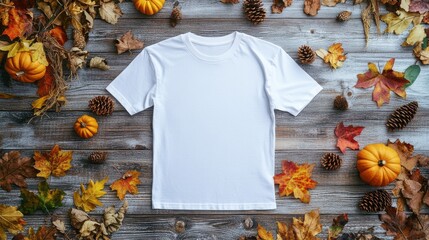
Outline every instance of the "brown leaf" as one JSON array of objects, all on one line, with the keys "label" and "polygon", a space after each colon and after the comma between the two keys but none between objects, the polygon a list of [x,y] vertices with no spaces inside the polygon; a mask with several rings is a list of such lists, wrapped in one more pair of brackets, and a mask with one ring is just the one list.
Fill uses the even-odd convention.
[{"label": "brown leaf", "polygon": [[30,34],[32,31],[32,27],[33,13],[29,10],[25,9],[13,8],[9,11],[9,21],[6,29],[4,30],[2,34],[7,36],[12,40],[18,37],[23,37]]},{"label": "brown leaf", "polygon": [[25,181],[26,178],[35,178],[38,172],[33,166],[34,162],[33,159],[26,157],[21,157],[19,151],[10,151],[12,152],[5,153],[0,160],[0,184],[1,188],[9,192],[11,191],[11,183],[23,188],[27,187],[27,183]]},{"label": "brown leaf", "polygon": [[380,215],[380,219],[383,223],[381,225],[386,231],[386,235],[391,236],[397,236],[399,237],[404,234],[402,233],[406,226],[406,217],[407,219],[405,212],[402,211],[398,211],[395,207],[387,206],[386,209],[386,214],[382,214]]},{"label": "brown leaf", "polygon": [[285,8],[291,6],[291,5],[293,2],[293,0],[274,0],[272,5],[271,7],[272,13],[274,13],[278,14],[282,13]]},{"label": "brown leaf", "polygon": [[137,49],[142,49],[144,46],[144,42],[139,40],[138,39],[134,37],[133,33],[130,31],[129,31],[123,35],[120,39],[116,39],[116,44],[114,45],[118,48],[117,49],[118,54],[122,54],[124,52]]},{"label": "brown leaf", "polygon": [[304,0],[304,13],[311,16],[316,16],[320,7],[320,0]]},{"label": "brown leaf", "polygon": [[417,159],[412,160],[410,158],[412,155],[414,151],[414,146],[408,143],[404,142],[401,142],[398,138],[395,142],[391,142],[388,139],[387,146],[394,149],[398,154],[400,158],[401,164],[404,168],[410,171],[415,168],[417,161]]},{"label": "brown leaf", "polygon": [[339,3],[345,3],[345,0],[322,0],[322,5],[332,7],[336,6]]},{"label": "brown leaf", "polygon": [[14,2],[15,7],[25,9],[29,8],[33,8],[35,4],[35,0],[12,0],[13,4]]},{"label": "brown leaf", "polygon": [[37,94],[41,97],[45,96],[49,94],[53,87],[54,81],[53,70],[51,65],[50,65],[46,67],[46,72],[43,78],[38,81],[38,87]]},{"label": "brown leaf", "polygon": [[104,1],[100,1],[100,5],[99,12],[101,18],[107,22],[111,24],[116,24],[120,16],[123,14],[119,6],[113,1],[107,1],[109,2]]},{"label": "brown leaf", "polygon": [[72,47],[70,51],[69,58],[69,62],[68,60],[70,71],[71,71],[73,75],[77,75],[78,68],[79,69],[84,67],[86,63],[86,59],[88,55],[88,51],[84,51],[77,47]]},{"label": "brown leaf", "polygon": [[97,68],[103,70],[109,70],[110,68],[111,67],[107,65],[107,61],[103,58],[99,57],[94,57],[90,60],[89,65],[89,67],[92,68]]},{"label": "brown leaf", "polygon": [[416,155],[411,158],[413,160],[411,161],[416,161],[418,162],[420,166],[427,167],[429,166],[429,156],[421,155],[423,154],[419,154],[417,155]]},{"label": "brown leaf", "polygon": [[364,30],[364,34],[366,42],[367,44],[369,41],[369,37],[371,22],[371,5],[370,7],[369,3],[367,7],[362,9],[361,14],[361,19],[363,24]]},{"label": "brown leaf", "polygon": [[318,209],[309,212],[305,214],[303,222],[301,219],[293,218],[293,222],[292,227],[294,231],[296,238],[296,240],[315,240],[319,239],[315,236],[318,235],[322,230],[322,226],[320,223],[320,218],[319,211]]},{"label": "brown leaf", "polygon": [[17,207],[0,204],[0,239],[7,239],[6,235],[6,231],[13,234],[17,234],[21,231],[22,231],[24,227],[22,226],[26,224],[26,223],[23,218],[23,213],[17,210]]}]

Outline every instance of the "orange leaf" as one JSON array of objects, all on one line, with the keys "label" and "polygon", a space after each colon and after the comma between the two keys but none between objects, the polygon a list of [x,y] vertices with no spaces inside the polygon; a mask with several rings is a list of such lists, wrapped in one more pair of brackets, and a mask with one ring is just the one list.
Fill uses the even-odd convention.
[{"label": "orange leaf", "polygon": [[46,68],[46,72],[43,78],[38,81],[38,87],[37,94],[41,97],[48,95],[51,90],[53,86],[54,79],[53,74],[53,70],[51,66],[50,65]]},{"label": "orange leaf", "polygon": [[345,153],[347,147],[353,150],[355,150],[359,149],[359,143],[353,138],[355,137],[359,135],[360,135],[364,128],[364,127],[359,126],[355,127],[354,128],[352,124],[346,127],[345,128],[343,122],[339,122],[341,123],[338,123],[335,129],[335,135],[338,137],[337,142],[337,147],[339,147],[342,153]]},{"label": "orange leaf", "polygon": [[140,179],[139,178],[140,172],[134,170],[130,170],[125,173],[122,177],[122,178],[117,180],[111,184],[110,188],[117,191],[117,195],[121,201],[122,200],[123,200],[127,191],[131,193],[132,194],[137,194],[138,190],[137,185],[141,183]]},{"label": "orange leaf", "polygon": [[35,168],[41,172],[37,174],[38,177],[42,177],[47,178],[51,175],[59,177],[60,176],[64,176],[66,171],[71,168],[72,155],[72,151],[62,151],[58,145],[55,145],[50,152],[41,153],[37,151],[34,154],[35,164]]},{"label": "orange leaf", "polygon": [[26,9],[14,8],[12,8],[9,12],[9,22],[7,27],[3,32],[2,34],[7,36],[12,40],[18,37],[23,37],[23,36],[32,32],[32,22],[33,16],[32,12]]},{"label": "orange leaf", "polygon": [[333,43],[328,49],[328,51],[324,50],[325,49],[320,49],[316,51],[316,54],[323,59],[325,63],[329,63],[331,67],[335,69],[342,66],[344,62],[346,59],[346,55],[344,54],[344,50],[341,43]]},{"label": "orange leaf", "polygon": [[63,27],[59,26],[57,26],[49,31],[50,35],[54,37],[57,41],[59,44],[63,46],[67,40],[68,40],[67,35],[64,30]]},{"label": "orange leaf", "polygon": [[275,184],[279,184],[279,196],[288,196],[293,193],[295,197],[299,199],[304,203],[310,203],[310,195],[307,189],[311,189],[316,188],[317,182],[311,179],[311,175],[315,164],[307,164],[307,163],[299,165],[291,161],[284,160],[282,163],[282,172],[274,176],[274,180]]},{"label": "orange leaf", "polygon": [[258,224],[257,229],[257,234],[258,232],[257,239],[260,240],[274,240],[274,238],[272,234],[273,233],[268,232],[265,228]]},{"label": "orange leaf", "polygon": [[390,99],[390,91],[392,91],[403,98],[406,98],[405,85],[409,83],[409,81],[405,79],[403,72],[397,72],[392,69],[395,61],[392,57],[386,64],[381,74],[380,73],[377,67],[374,63],[368,63],[368,71],[362,74],[357,75],[358,80],[355,86],[357,88],[367,88],[375,86],[373,91],[372,98],[376,102],[378,107],[380,107],[385,103],[389,103]]}]

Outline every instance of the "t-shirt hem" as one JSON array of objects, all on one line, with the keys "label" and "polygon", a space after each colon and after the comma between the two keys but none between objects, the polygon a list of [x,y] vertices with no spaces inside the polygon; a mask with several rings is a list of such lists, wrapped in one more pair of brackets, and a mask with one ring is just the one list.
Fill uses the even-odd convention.
[{"label": "t-shirt hem", "polygon": [[139,111],[136,111],[126,98],[112,85],[108,85],[106,88],[107,91],[116,98],[127,111],[130,115],[133,115],[137,113]]},{"label": "t-shirt hem", "polygon": [[314,98],[314,97],[324,88],[319,85],[317,85],[317,86],[313,88],[308,92],[309,94],[308,101],[304,104],[301,105],[299,109],[292,110],[292,109],[289,111],[292,115],[296,117]]},{"label": "t-shirt hem", "polygon": [[226,203],[222,204],[216,203],[172,203],[152,202],[152,209],[159,209],[182,210],[269,210],[276,209],[276,203],[236,203],[238,204],[232,203]]}]

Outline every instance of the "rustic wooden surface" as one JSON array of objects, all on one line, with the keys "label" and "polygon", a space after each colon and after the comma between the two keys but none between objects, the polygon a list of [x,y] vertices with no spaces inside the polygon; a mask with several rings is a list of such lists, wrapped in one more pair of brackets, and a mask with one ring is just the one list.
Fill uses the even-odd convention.
[{"label": "rustic wooden surface", "polygon": [[[79,73],[79,79],[71,82],[67,95],[68,103],[59,114],[52,112],[43,118],[27,123],[31,117],[30,104],[35,98],[35,86],[13,82],[12,87],[0,84],[0,92],[16,94],[27,97],[19,100],[0,100],[0,148],[3,153],[12,150],[21,150],[24,156],[31,156],[34,150],[49,150],[55,143],[65,149],[74,151],[73,167],[65,177],[49,179],[50,185],[66,190],[65,205],[53,213],[66,220],[66,212],[73,204],[72,193],[79,188],[79,184],[109,176],[109,184],[129,169],[136,169],[142,172],[139,194],[127,197],[129,204],[129,210],[121,230],[113,235],[113,239],[234,239],[242,235],[255,235],[257,222],[274,231],[276,219],[289,222],[294,217],[319,207],[324,231],[320,236],[325,237],[332,218],[341,213],[348,213],[350,221],[346,228],[346,232],[356,232],[374,226],[376,235],[385,239],[377,214],[365,214],[356,207],[362,194],[375,189],[362,183],[355,168],[356,152],[349,150],[343,155],[344,163],[341,169],[335,172],[329,172],[320,168],[319,159],[326,152],[339,152],[335,145],[334,129],[339,120],[349,124],[365,126],[365,130],[357,139],[362,146],[375,142],[383,142],[399,138],[413,144],[418,153],[429,154],[429,89],[427,81],[429,74],[427,67],[423,67],[421,74],[415,84],[407,90],[409,96],[404,100],[392,95],[391,103],[379,108],[371,100],[371,90],[354,89],[356,74],[366,71],[368,61],[377,63],[381,68],[390,57],[396,57],[395,69],[402,70],[415,62],[410,49],[401,47],[404,36],[376,35],[373,27],[370,43],[365,44],[360,17],[361,6],[354,6],[350,3],[340,4],[336,7],[322,7],[316,17],[308,17],[303,12],[303,1],[297,0],[281,14],[274,15],[269,13],[265,22],[258,26],[254,26],[243,18],[241,5],[225,5],[216,0],[188,0],[181,3],[184,20],[175,28],[170,28],[168,19],[173,4],[171,0],[166,2],[164,9],[154,17],[144,16],[136,11],[130,1],[120,4],[124,14],[117,25],[111,25],[99,20],[94,21],[95,28],[90,34],[88,48],[91,56],[101,56],[108,60],[111,70],[82,69]],[[131,118],[119,104],[111,117],[98,117],[101,132],[92,140],[82,140],[73,133],[72,124],[79,115],[89,113],[87,101],[96,95],[107,95],[105,88],[130,62],[138,53],[117,55],[112,41],[131,29],[147,46],[188,31],[207,36],[219,36],[237,30],[265,39],[281,46],[296,60],[296,49],[303,44],[308,44],[315,49],[326,48],[334,42],[342,42],[348,58],[343,67],[333,71],[318,58],[312,65],[302,67],[323,86],[323,90],[297,118],[285,112],[276,112],[276,172],[280,172],[280,163],[283,158],[302,163],[317,163],[313,175],[319,184],[311,193],[311,204],[304,204],[291,197],[277,198],[278,208],[274,211],[172,211],[151,209],[152,155],[152,108]],[[387,132],[384,123],[393,109],[412,100],[419,101],[420,108],[415,118],[406,129],[396,132]],[[344,91],[352,92],[350,110],[343,112],[332,109],[333,98]],[[104,150],[109,152],[108,161],[102,165],[90,165],[86,159],[92,150]],[[19,205],[19,190],[15,187],[11,194],[1,190],[0,203]],[[25,217],[29,226],[36,226],[49,221],[49,215],[38,213]],[[345,23],[337,23],[334,18],[342,10],[353,11],[352,19]],[[102,199],[105,205],[120,204],[114,193],[109,191]],[[186,222],[186,230],[182,233],[175,232],[174,224],[178,219]],[[243,222],[248,216],[254,220],[253,228],[245,230]],[[35,189],[40,179],[30,179],[28,188]],[[93,214],[97,217],[103,209],[98,207]],[[268,10],[272,1],[265,1]]]}]

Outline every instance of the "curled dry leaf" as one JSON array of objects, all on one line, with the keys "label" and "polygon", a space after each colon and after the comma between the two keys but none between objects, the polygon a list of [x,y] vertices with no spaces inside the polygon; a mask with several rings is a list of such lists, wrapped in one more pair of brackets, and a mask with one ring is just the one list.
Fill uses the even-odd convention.
[{"label": "curled dry leaf", "polygon": [[311,16],[316,16],[320,7],[320,0],[304,0],[304,13]]},{"label": "curled dry leaf", "polygon": [[123,35],[120,39],[116,39],[116,41],[115,45],[117,49],[118,54],[121,54],[127,51],[138,49],[142,49],[144,46],[144,42],[134,37],[133,33],[130,31],[129,31]]},{"label": "curled dry leaf", "polygon": [[110,68],[111,67],[107,65],[107,61],[103,58],[99,57],[94,57],[90,60],[89,65],[89,67],[92,68],[97,68],[103,70],[109,70]]},{"label": "curled dry leaf", "polygon": [[107,22],[111,24],[116,24],[120,16],[123,14],[119,6],[112,0],[101,0],[100,3],[99,13],[101,18]]},{"label": "curled dry leaf", "polygon": [[58,219],[54,220],[56,221],[52,221],[52,223],[58,231],[62,233],[63,234],[65,234],[65,229],[66,231],[65,224],[62,220]]},{"label": "curled dry leaf", "polygon": [[68,171],[71,167],[72,156],[73,152],[71,151],[62,151],[59,145],[55,145],[51,151],[42,153],[38,151],[34,151],[35,168],[40,171],[36,176],[41,177],[47,178],[51,175],[58,177],[65,176],[67,169]]},{"label": "curled dry leaf", "polygon": [[327,51],[323,49],[316,50],[316,54],[321,58],[323,59],[325,63],[329,63],[331,67],[335,69],[342,66],[346,58],[345,53],[344,55],[344,50],[341,43],[335,43],[329,47]]},{"label": "curled dry leaf", "polygon": [[124,199],[126,193],[129,192],[132,194],[137,194],[138,190],[137,185],[141,183],[141,182],[139,178],[140,172],[133,170],[129,171],[127,171],[122,177],[122,178],[117,180],[111,184],[110,188],[114,191],[117,191],[117,195],[121,201]]},{"label": "curled dry leaf", "polygon": [[421,23],[423,16],[417,13],[410,13],[403,10],[399,10],[395,12],[397,13],[389,13],[382,16],[381,17],[381,21],[385,22],[387,25],[387,29],[386,27],[385,32],[390,33],[394,33],[398,35],[402,33],[407,29],[412,22],[415,26]]},{"label": "curled dry leaf", "polygon": [[274,0],[272,5],[271,7],[272,13],[274,13],[278,14],[282,13],[285,8],[291,6],[291,5],[293,2],[293,0]]},{"label": "curled dry leaf", "polygon": [[329,228],[328,231],[328,240],[335,240],[339,237],[343,230],[345,226],[348,222],[348,215],[346,214],[342,214],[333,219],[333,223],[332,224]]},{"label": "curled dry leaf", "polygon": [[69,68],[73,75],[77,75],[77,73],[78,69],[83,68],[83,67],[86,63],[86,59],[88,55],[88,51],[84,51],[78,48],[79,47],[74,47],[72,48],[71,48],[69,56]]},{"label": "curled dry leaf", "polygon": [[423,25],[420,24],[415,26],[410,30],[409,34],[406,39],[402,44],[402,46],[413,46],[418,43],[422,42],[426,36],[425,29]]},{"label": "curled dry leaf", "polygon": [[33,167],[34,161],[33,159],[26,157],[22,157],[18,151],[10,151],[12,152],[5,153],[0,160],[0,184],[1,188],[9,192],[10,192],[13,184],[23,188],[27,187],[26,178],[35,178],[38,171]]},{"label": "curled dry leaf", "polygon": [[413,47],[413,52],[416,58],[418,58],[421,62],[421,63],[425,65],[429,64],[429,48],[427,43],[428,41],[426,37],[423,41],[415,45],[414,49]]},{"label": "curled dry leaf", "polygon": [[332,7],[336,6],[339,3],[345,3],[345,0],[322,0],[322,5]]},{"label": "curled dry leaf", "polygon": [[55,240],[56,238],[57,229],[53,226],[48,227],[46,226],[40,226],[36,232],[32,227],[29,228],[27,236],[21,233],[17,235],[16,234],[12,240]]},{"label": "curled dry leaf", "polygon": [[300,199],[304,203],[310,203],[310,194],[307,189],[314,189],[318,183],[310,178],[315,164],[297,164],[291,161],[283,160],[282,163],[282,173],[277,174],[274,176],[274,180],[275,184],[279,184],[279,196],[288,196],[293,193],[294,197]]},{"label": "curled dry leaf", "polygon": [[26,223],[23,218],[23,213],[17,210],[17,207],[0,204],[0,239],[7,239],[6,232],[8,232],[12,234],[17,234],[24,229],[23,225],[27,224]]},{"label": "curled dry leaf", "polygon": [[80,189],[80,195],[78,191],[74,192],[74,196],[73,197],[75,206],[82,209],[87,212],[89,212],[96,208],[97,206],[101,206],[103,205],[99,199],[107,193],[104,190],[104,186],[108,179],[107,177],[103,179],[104,180],[94,182],[93,180],[90,180],[86,189],[82,183]]}]

